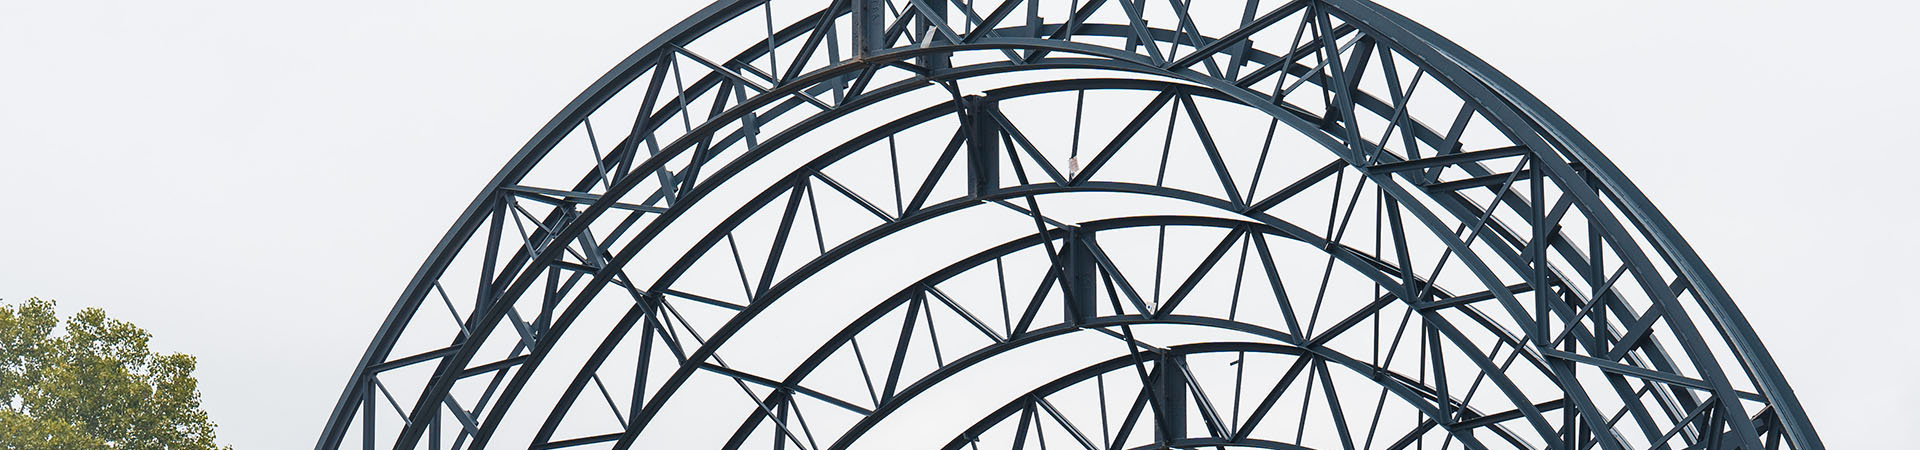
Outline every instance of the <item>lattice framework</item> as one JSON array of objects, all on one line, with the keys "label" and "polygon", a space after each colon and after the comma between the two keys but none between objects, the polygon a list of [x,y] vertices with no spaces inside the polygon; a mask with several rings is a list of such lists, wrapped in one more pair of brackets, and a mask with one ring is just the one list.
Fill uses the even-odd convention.
[{"label": "lattice framework", "polygon": [[527,144],[469,207],[404,292],[343,394],[317,448],[631,448],[637,445],[825,449],[892,447],[914,438],[945,447],[1218,448],[1823,448],[1778,370],[1714,277],[1637,189],[1562,119],[1485,63],[1405,18],[1365,1],[1012,0],[718,1],[640,49],[588,89]]}]

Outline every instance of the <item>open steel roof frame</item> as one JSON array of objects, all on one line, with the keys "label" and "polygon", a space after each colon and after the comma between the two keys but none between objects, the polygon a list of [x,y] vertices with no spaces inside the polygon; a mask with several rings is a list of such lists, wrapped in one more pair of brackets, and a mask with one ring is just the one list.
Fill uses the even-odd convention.
[{"label": "open steel roof frame", "polygon": [[316,449],[712,447],[826,449],[899,447],[1393,449],[1424,448],[1823,448],[1792,391],[1732,300],[1671,225],[1612,163],[1547,107],[1479,59],[1403,16],[1363,0],[722,0],[696,13],[622,61],[550,121],[476,197],[409,284],[349,381]]}]

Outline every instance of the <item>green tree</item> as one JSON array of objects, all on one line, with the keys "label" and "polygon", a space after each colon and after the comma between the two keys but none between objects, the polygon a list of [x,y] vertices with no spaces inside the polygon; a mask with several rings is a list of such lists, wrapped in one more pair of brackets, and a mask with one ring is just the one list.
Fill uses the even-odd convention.
[{"label": "green tree", "polygon": [[148,349],[150,333],[130,323],[113,319],[97,308],[87,308],[66,319],[63,331],[52,300],[32,298],[16,306],[0,304],[0,402],[0,449],[75,449],[188,450],[215,449],[213,424],[201,409],[197,382],[192,375],[196,359],[185,354],[156,354]]}]

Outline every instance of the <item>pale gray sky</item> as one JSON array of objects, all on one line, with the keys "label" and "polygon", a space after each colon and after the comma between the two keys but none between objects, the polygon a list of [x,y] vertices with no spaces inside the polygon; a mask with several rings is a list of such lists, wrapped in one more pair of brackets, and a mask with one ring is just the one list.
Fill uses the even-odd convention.
[{"label": "pale gray sky", "polygon": [[[198,354],[206,407],[220,426],[221,441],[246,449],[309,448],[365,344],[417,265],[486,180],[549,117],[603,71],[702,2],[343,1],[312,4],[228,1],[85,1],[0,3],[0,298],[54,297],[65,312],[96,306],[154,331],[159,350]],[[1883,448],[1920,437],[1920,388],[1908,381],[1920,366],[1920,355],[1907,344],[1920,298],[1907,288],[1920,248],[1917,190],[1896,170],[1920,164],[1910,138],[1920,64],[1906,55],[1920,39],[1910,5],[1891,2],[1537,2],[1479,1],[1388,1],[1387,5],[1457,41],[1526,86],[1588,135],[1660,206],[1717,272],[1762,335],[1832,448]]]}]

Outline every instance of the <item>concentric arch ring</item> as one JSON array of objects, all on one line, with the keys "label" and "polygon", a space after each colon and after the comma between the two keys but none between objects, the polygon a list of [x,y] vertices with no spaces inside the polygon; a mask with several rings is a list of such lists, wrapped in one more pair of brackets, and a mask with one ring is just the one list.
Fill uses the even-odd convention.
[{"label": "concentric arch ring", "polygon": [[415,275],[356,369],[316,448],[631,448],[638,446],[846,448],[1064,445],[1091,448],[1410,448],[1456,442],[1467,448],[1824,448],[1782,375],[1719,282],[1644,195],[1580,134],[1500,72],[1413,21],[1364,0],[1229,1],[1073,0],[722,0],[694,14],[617,65],[552,119],[487,185]]}]

